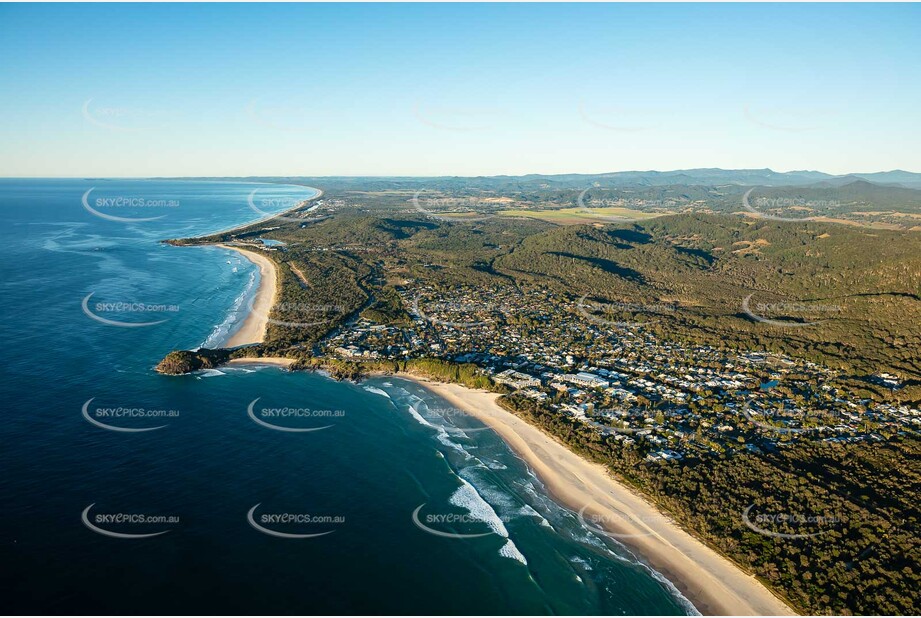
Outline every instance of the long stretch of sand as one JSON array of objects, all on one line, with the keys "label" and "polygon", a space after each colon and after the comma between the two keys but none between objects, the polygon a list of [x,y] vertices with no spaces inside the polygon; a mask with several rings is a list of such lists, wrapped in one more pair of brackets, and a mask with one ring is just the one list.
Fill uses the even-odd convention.
[{"label": "long stretch of sand", "polygon": [[[278,289],[277,280],[277,271],[273,262],[264,255],[256,251],[229,244],[217,244],[219,247],[236,251],[258,266],[260,273],[260,283],[253,304],[240,329],[231,336],[224,347],[234,347],[264,342],[271,309],[275,302]],[[257,221],[247,223],[215,233],[210,235],[228,234],[282,217],[289,213],[299,210],[308,202],[318,200],[323,194],[322,189],[314,189],[317,194],[283,212],[274,214]]]},{"label": "long stretch of sand", "polygon": [[613,479],[603,466],[587,461],[536,427],[500,407],[496,402],[498,395],[484,391],[475,391],[456,384],[446,384],[405,376],[418,382],[456,407],[474,416],[495,430],[503,439],[535,472],[556,500],[576,512],[583,512],[586,520],[603,528],[671,582],[704,615],[795,615],[794,611],[774,595],[755,578],[687,533],[631,489]]},{"label": "long stretch of sand", "polygon": [[[312,187],[305,187],[315,190],[316,194],[298,203],[293,207],[281,212],[264,216],[263,218],[238,225],[222,230],[207,234],[207,236],[225,235],[230,234],[258,225],[270,222],[274,219],[284,217],[289,214],[301,210],[308,202],[319,200],[323,194],[323,190]],[[251,207],[254,208],[251,202]]]},{"label": "long stretch of sand", "polygon": [[275,265],[268,257],[256,250],[245,249],[239,246],[219,243],[219,247],[236,251],[258,266],[260,275],[259,286],[252,304],[252,309],[246,316],[242,325],[231,337],[225,347],[232,347],[263,342],[266,334],[270,311],[275,302],[277,291],[277,273]]}]

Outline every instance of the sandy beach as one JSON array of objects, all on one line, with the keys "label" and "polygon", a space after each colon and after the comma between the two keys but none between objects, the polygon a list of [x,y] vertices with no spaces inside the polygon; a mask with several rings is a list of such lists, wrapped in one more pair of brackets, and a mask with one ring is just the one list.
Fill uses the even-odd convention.
[{"label": "sandy beach", "polygon": [[278,289],[276,268],[272,260],[257,250],[245,249],[239,246],[227,244],[219,244],[215,246],[236,251],[258,266],[260,276],[259,285],[253,304],[242,325],[230,338],[224,347],[235,347],[264,341],[271,309],[274,304]]},{"label": "sandy beach", "polygon": [[588,462],[536,427],[500,407],[496,402],[498,394],[468,389],[460,385],[439,383],[410,376],[403,376],[416,381],[458,408],[474,416],[495,430],[503,439],[533,470],[558,502],[578,513],[583,511],[585,520],[609,531],[614,539],[622,543],[670,581],[703,615],[795,615],[794,611],[757,580],[686,532],[633,490],[615,480],[602,465]]},{"label": "sandy beach", "polygon": [[[233,233],[253,226],[269,222],[273,220],[287,215],[301,209],[310,202],[318,200],[323,196],[323,190],[313,187],[305,187],[315,190],[316,194],[307,199],[300,202],[291,208],[278,213],[265,216],[259,219],[207,234],[206,236],[213,236]],[[251,208],[255,209],[255,206],[251,204]]]},{"label": "sandy beach", "polygon": [[[278,292],[277,270],[273,262],[259,251],[227,243],[215,245],[238,252],[258,266],[260,274],[260,283],[253,304],[240,329],[230,337],[225,347],[234,347],[264,342],[270,313]],[[282,217],[291,212],[299,210],[311,201],[318,200],[323,194],[323,190],[312,188],[317,192],[314,196],[299,203],[291,209],[251,222],[210,234],[209,236],[230,233]]]},{"label": "sandy beach", "polygon": [[229,360],[225,365],[230,366],[264,365],[286,368],[293,364],[294,359],[279,357],[251,357],[247,358],[238,358]]},{"label": "sandy beach", "polygon": [[[538,476],[555,500],[576,513],[581,513],[587,524],[607,531],[611,538],[626,546],[647,564],[665,577],[704,615],[766,616],[797,615],[795,611],[751,575],[692,536],[637,492],[614,479],[603,466],[586,460],[535,426],[500,407],[496,402],[499,395],[454,384],[437,382],[407,374],[396,375],[412,380],[491,427]],[[280,357],[233,359],[227,365],[257,364],[288,367],[294,360]]]}]

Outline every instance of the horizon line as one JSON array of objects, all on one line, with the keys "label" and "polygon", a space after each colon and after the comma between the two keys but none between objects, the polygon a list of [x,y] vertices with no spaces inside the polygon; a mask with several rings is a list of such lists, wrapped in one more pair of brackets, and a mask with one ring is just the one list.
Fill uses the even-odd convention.
[{"label": "horizon line", "polygon": [[899,168],[866,172],[858,171],[836,174],[816,169],[799,169],[779,171],[769,167],[757,168],[737,168],[700,167],[696,168],[654,169],[641,170],[631,169],[600,172],[562,172],[550,173],[532,172],[521,174],[511,174],[507,173],[466,175],[450,174],[422,174],[416,175],[398,174],[329,174],[319,175],[297,174],[262,175],[257,174],[241,175],[195,175],[115,176],[82,175],[60,176],[37,175],[31,176],[8,176],[0,174],[1,180],[38,179],[71,180],[90,179],[145,180],[172,179],[233,178],[237,179],[256,178],[272,178],[276,179],[297,178],[467,178],[484,178],[542,176],[601,176],[615,174],[638,173],[671,173],[709,170],[731,172],[758,171],[766,171],[778,174],[818,173],[837,178],[860,175],[894,173],[921,174],[917,172]]}]

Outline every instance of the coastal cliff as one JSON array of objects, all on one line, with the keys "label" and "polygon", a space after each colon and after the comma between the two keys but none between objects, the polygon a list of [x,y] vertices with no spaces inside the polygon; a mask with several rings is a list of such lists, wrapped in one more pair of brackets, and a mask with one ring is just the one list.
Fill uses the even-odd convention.
[{"label": "coastal cliff", "polygon": [[211,369],[228,361],[230,356],[229,350],[219,349],[209,349],[203,348],[195,351],[178,350],[168,353],[158,364],[155,369],[158,373],[169,375],[181,375],[204,369]]}]

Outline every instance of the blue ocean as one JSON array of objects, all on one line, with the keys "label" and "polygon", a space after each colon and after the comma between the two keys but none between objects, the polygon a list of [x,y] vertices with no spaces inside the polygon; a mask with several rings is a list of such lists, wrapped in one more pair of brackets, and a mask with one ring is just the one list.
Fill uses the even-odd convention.
[{"label": "blue ocean", "polygon": [[557,505],[530,471],[494,433],[414,383],[397,378],[376,378],[357,384],[265,366],[239,366],[174,378],[157,375],[152,368],[171,349],[221,345],[234,332],[259,281],[256,268],[236,253],[217,248],[167,246],[160,240],[208,233],[249,222],[286,209],[315,193],[308,187],[230,182],[74,179],[0,180],[0,187],[4,361],[0,509],[5,613],[156,614],[613,614],[678,615],[696,612],[667,582],[612,539],[582,525],[575,514]]}]

